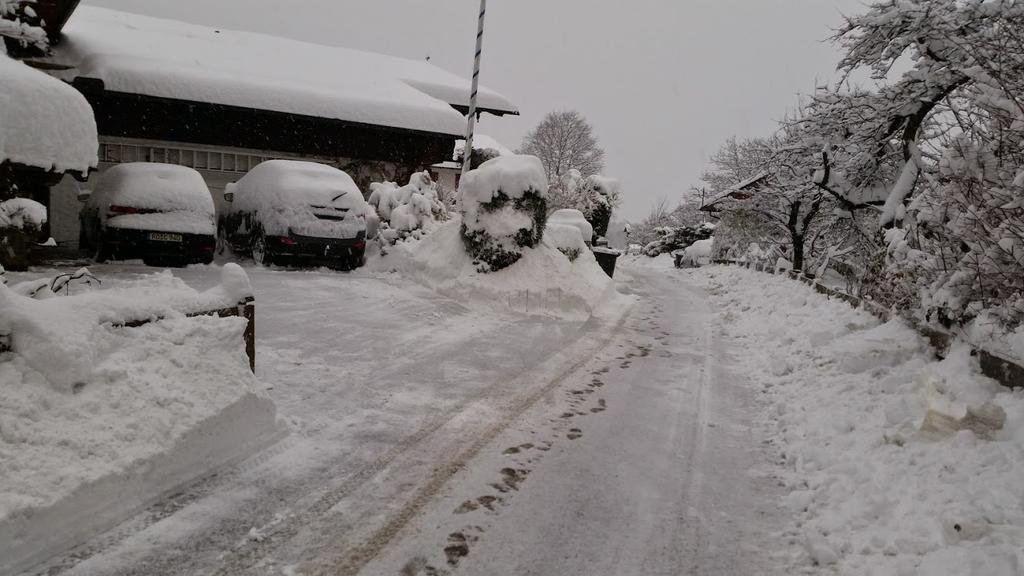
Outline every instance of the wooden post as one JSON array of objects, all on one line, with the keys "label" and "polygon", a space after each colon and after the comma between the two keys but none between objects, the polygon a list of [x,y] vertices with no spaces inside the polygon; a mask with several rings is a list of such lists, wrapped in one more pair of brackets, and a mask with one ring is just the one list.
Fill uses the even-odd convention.
[{"label": "wooden post", "polygon": [[255,361],[256,357],[255,344],[255,309],[254,300],[250,298],[244,304],[240,306],[241,315],[246,319],[247,323],[246,328],[243,335],[245,343],[246,353],[249,359],[250,370],[255,374]]}]

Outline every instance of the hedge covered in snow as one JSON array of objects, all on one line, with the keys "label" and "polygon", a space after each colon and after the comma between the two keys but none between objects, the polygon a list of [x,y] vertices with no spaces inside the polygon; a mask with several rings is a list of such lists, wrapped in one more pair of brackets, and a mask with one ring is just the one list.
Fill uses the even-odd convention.
[{"label": "hedge covered in snow", "polygon": [[547,178],[540,160],[534,156],[514,155],[491,159],[466,175],[460,186],[462,198],[462,218],[461,235],[468,253],[473,257],[481,271],[498,271],[519,261],[524,248],[535,247],[542,239],[547,217]]}]

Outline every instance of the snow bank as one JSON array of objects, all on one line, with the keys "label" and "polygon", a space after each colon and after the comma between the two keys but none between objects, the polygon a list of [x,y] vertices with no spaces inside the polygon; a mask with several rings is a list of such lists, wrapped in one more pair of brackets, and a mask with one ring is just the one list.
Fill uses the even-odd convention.
[{"label": "snow bank", "polygon": [[484,311],[511,311],[576,320],[585,320],[604,299],[615,297],[614,284],[602,271],[589,250],[583,250],[575,261],[570,262],[547,237],[535,248],[523,250],[523,256],[514,264],[498,272],[481,273],[465,250],[460,235],[460,218],[456,216],[422,240],[400,243],[386,257],[372,260],[367,267],[368,271],[398,273],[405,279],[416,281],[467,306]]},{"label": "snow bank", "polygon": [[867,313],[825,298],[800,283],[743,269],[714,267],[689,273],[706,287],[721,311],[725,334],[743,345],[743,353],[733,356],[738,371],[761,375],[755,380],[764,402],[764,429],[784,468],[776,472],[789,491],[785,504],[797,520],[785,530],[790,540],[801,547],[794,573],[812,563],[842,575],[1010,576],[1024,571],[1024,483],[1024,396],[983,377],[966,347],[955,347],[947,359],[939,363],[915,331],[895,321],[883,325]]},{"label": "snow bank", "polygon": [[[308,43],[260,34],[213,28],[82,5],[78,7],[64,31],[64,40],[54,48],[54,61],[74,68],[60,74],[68,79],[78,76],[102,80],[107,90],[260,109],[455,135],[463,133],[465,120],[451,105],[468,106],[469,81],[422,61]],[[498,93],[482,88],[478,96],[481,108],[513,112],[516,108]]]},{"label": "snow bank", "polygon": [[84,173],[97,165],[98,142],[96,125],[91,107],[78,91],[64,83],[48,76],[0,53],[0,163],[9,162],[60,172],[73,171]]},{"label": "snow bank", "polygon": [[1003,328],[1003,323],[991,316],[989,312],[984,311],[967,325],[964,331],[966,336],[972,344],[1011,360],[1020,365],[1024,365],[1024,324],[1011,331]]},{"label": "snow bank", "polygon": [[[188,167],[159,163],[135,162],[116,165],[104,172],[88,201],[88,205],[96,209],[100,219],[109,227],[124,229],[175,232],[211,235],[216,233],[215,212],[212,196],[202,176],[196,171]],[[138,212],[125,214],[112,214],[109,206],[122,206]]]},{"label": "snow bank", "polygon": [[579,227],[569,224],[554,222],[550,222],[546,225],[544,238],[545,242],[557,249],[568,257],[570,261],[574,261],[578,258],[580,254],[589,250],[584,240]]},{"label": "snow bank", "polygon": [[[225,269],[225,283],[216,294],[199,294],[162,273],[117,289],[38,301],[25,298],[0,284],[0,333],[10,334],[12,352],[0,354],[0,470],[0,574],[21,569],[80,541],[96,530],[107,528],[175,487],[254,450],[278,434],[273,403],[264,395],[250,370],[243,342],[244,318],[184,317],[167,303],[217,305],[216,298],[237,298],[250,289],[234,269]],[[167,318],[135,328],[117,327],[102,322],[158,314]]]},{"label": "snow bank", "polygon": [[265,234],[283,236],[292,232],[299,235],[322,238],[355,238],[359,232],[367,231],[367,220],[372,214],[372,210],[355,183],[348,174],[331,166],[310,162],[286,160],[269,160],[261,163],[228,188],[235,195],[227,210],[257,215]]},{"label": "snow bank", "polygon": [[103,357],[104,341],[112,330],[109,326],[150,319],[183,317],[186,313],[220,309],[236,305],[240,300],[236,297],[246,290],[233,268],[225,266],[225,283],[206,292],[197,292],[167,271],[122,284],[115,288],[41,300],[35,300],[20,295],[12,288],[0,285],[0,334],[10,334],[11,347],[31,369],[41,374],[52,387],[61,392],[70,392],[90,378]]}]

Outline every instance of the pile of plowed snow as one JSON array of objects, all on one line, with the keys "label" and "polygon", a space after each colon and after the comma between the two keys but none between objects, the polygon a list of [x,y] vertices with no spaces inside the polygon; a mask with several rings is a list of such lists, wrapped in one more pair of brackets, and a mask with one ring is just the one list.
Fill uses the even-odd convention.
[{"label": "pile of plowed snow", "polygon": [[[243,338],[246,320],[238,317],[188,317],[175,305],[226,307],[251,291],[239,267],[229,266],[221,286],[201,294],[167,274],[158,274],[112,289],[36,301],[0,284],[0,331],[11,350],[0,355],[0,573],[22,569],[85,538],[94,530],[106,528],[174,487],[254,449],[276,434],[275,411],[250,369]],[[138,327],[119,326],[120,321],[164,318]]]},{"label": "pile of plowed snow", "polygon": [[455,217],[421,240],[403,242],[396,245],[387,256],[371,261],[367,268],[373,271],[394,272],[425,285],[468,306],[498,311],[507,310],[534,315],[544,315],[576,320],[587,318],[604,298],[615,298],[614,282],[601,270],[590,250],[583,251],[573,262],[545,237],[537,247],[523,249],[523,257],[510,267],[496,272],[482,273],[466,252],[460,233],[460,218]]},{"label": "pile of plowed snow", "polygon": [[838,300],[829,300],[797,281],[743,269],[717,266],[686,273],[707,288],[722,317],[723,332],[743,349],[733,357],[738,369],[752,375],[763,403],[765,440],[776,448],[781,468],[776,471],[789,493],[784,502],[796,520],[782,530],[799,551],[793,573],[820,573],[851,575],[1016,576],[1024,571],[1024,398],[1022,391],[1011,391],[979,373],[978,362],[965,346],[955,346],[944,361],[936,361],[927,343],[914,331],[897,320],[885,323]]}]

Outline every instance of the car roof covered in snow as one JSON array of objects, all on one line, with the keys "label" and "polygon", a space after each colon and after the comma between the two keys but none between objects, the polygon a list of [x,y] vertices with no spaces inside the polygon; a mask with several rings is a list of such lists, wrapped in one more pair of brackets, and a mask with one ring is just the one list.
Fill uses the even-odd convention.
[{"label": "car roof covered in snow", "polygon": [[[463,133],[464,117],[452,107],[468,107],[469,81],[426,62],[338,47],[332,47],[256,33],[220,29],[89,6],[80,6],[66,27],[63,40],[54,50],[53,62],[72,68],[56,73],[67,80],[79,77],[101,80],[110,91],[227,105],[452,135]],[[478,104],[483,111],[518,114],[514,105],[498,93],[481,88]]]},{"label": "car roof covered in snow", "polygon": [[85,173],[97,165],[97,130],[91,107],[79,92],[65,84],[0,53],[0,130],[0,163],[8,161],[17,164],[61,172],[71,171]]},{"label": "car roof covered in snow", "polygon": [[351,203],[360,204],[364,201],[359,188],[348,174],[334,167],[312,162],[289,160],[271,160],[260,163],[228,189],[236,194],[234,202],[236,208],[243,209],[250,204],[269,202],[283,204],[311,204],[327,206],[334,205],[345,208]]},{"label": "car roof covered in snow", "polygon": [[115,165],[103,173],[89,202],[102,206],[114,204],[146,209],[165,211],[193,211],[212,213],[214,208],[212,196],[202,176],[192,168],[168,164],[145,162],[136,162]]}]

